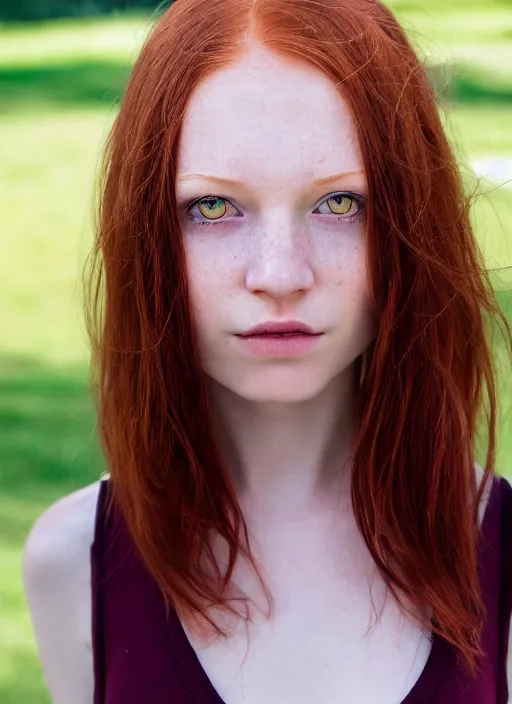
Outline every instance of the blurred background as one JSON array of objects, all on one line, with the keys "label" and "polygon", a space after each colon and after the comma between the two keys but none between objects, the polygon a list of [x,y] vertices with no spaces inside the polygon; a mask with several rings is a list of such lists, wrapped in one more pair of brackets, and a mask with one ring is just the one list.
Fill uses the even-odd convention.
[{"label": "blurred background", "polygon": [[[82,316],[81,270],[91,243],[92,192],[102,146],[118,107],[131,66],[158,10],[157,3],[147,0],[129,5],[121,0],[0,0],[0,302],[1,308],[0,375],[0,703],[48,704],[21,584],[22,545],[35,518],[56,499],[97,479],[104,468],[96,437],[94,412],[88,390],[88,348]],[[473,213],[476,232],[487,261],[502,309],[512,324],[512,267],[512,224],[512,0],[414,0],[390,2],[431,71],[445,125],[466,174],[469,189],[475,185],[475,175],[483,178]],[[502,337],[496,333],[494,346],[500,378],[500,430],[496,472],[512,478],[512,376]],[[477,448],[477,461],[484,463],[485,437]]]}]

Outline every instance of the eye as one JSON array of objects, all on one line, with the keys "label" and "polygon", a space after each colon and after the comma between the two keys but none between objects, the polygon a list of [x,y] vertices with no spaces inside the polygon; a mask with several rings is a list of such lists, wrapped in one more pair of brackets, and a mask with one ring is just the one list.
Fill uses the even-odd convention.
[{"label": "eye", "polygon": [[[243,217],[242,213],[226,198],[213,195],[199,197],[189,205],[186,211],[188,218],[197,224],[205,225],[227,220],[232,214],[236,217]],[[363,218],[365,214],[365,198],[362,194],[350,192],[338,192],[327,196],[324,200],[313,212],[325,215],[337,215],[339,220],[354,222]],[[327,210],[319,210],[325,206]]]},{"label": "eye", "polygon": [[[228,212],[229,205],[233,209],[236,216],[240,216],[239,212],[226,198],[210,195],[196,200],[191,204],[187,210],[189,218],[200,224],[206,224],[220,220],[225,219],[226,213],[233,214]],[[199,215],[199,219],[190,216],[196,206]]]},{"label": "eye", "polygon": [[[363,194],[356,194],[348,192],[340,192],[328,196],[314,212],[318,212],[321,214],[344,216],[341,218],[352,222],[357,219],[361,219],[364,215],[364,210],[365,200]],[[327,210],[321,211],[320,207],[327,206]]]}]

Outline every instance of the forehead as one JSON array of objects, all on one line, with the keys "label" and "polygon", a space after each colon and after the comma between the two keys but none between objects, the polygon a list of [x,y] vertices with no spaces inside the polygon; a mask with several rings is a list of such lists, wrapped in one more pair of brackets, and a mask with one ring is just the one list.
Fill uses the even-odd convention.
[{"label": "forehead", "polygon": [[187,107],[180,140],[178,173],[210,173],[257,182],[280,176],[294,182],[301,178],[313,179],[332,172],[363,170],[363,163],[354,122],[348,106],[330,79],[315,67],[274,55],[264,49],[252,49],[231,65],[212,74],[193,91]]}]

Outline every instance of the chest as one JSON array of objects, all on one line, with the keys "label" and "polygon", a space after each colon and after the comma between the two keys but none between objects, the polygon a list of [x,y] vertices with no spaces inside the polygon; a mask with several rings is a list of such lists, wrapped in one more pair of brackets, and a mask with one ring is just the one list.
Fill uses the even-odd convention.
[{"label": "chest", "polygon": [[200,663],[225,704],[281,704],[288,701],[297,704],[355,702],[359,704],[399,704],[412,688],[426,664],[431,646],[429,640],[416,628],[403,624],[399,628],[390,608],[381,622],[365,636],[369,620],[367,610],[360,609],[342,614],[330,611],[324,606],[307,610],[305,603],[303,610],[290,610],[277,621],[266,626],[244,626],[227,640],[196,651]]},{"label": "chest", "polygon": [[187,632],[188,637],[205,672],[225,704],[282,704],[287,701],[296,704],[338,704],[342,702],[364,704],[400,704],[418,679],[430,654],[431,644],[428,635],[410,620],[405,618],[381,579],[356,536],[350,541],[315,539],[310,531],[307,542],[282,536],[265,548],[265,579],[273,598],[273,612],[269,615],[263,594],[249,572],[240,565],[236,567],[234,580],[242,592],[250,597],[251,622],[223,617],[217,612],[213,617],[229,630],[229,636],[206,643]]}]

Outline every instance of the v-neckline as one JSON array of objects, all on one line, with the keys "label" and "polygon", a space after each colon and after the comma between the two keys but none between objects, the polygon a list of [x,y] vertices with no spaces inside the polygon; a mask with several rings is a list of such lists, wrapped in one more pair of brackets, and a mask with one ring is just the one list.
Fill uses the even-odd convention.
[{"label": "v-neckline", "polygon": [[[180,663],[180,669],[195,701],[199,704],[225,704],[204,669],[193,647],[190,642],[183,626],[175,611],[171,610],[170,617],[176,626],[169,629],[169,637],[174,652]],[[430,704],[433,695],[441,679],[455,660],[456,653],[452,645],[433,632],[431,638],[432,644],[430,652],[424,667],[412,688],[400,704]],[[489,522],[496,495],[500,487],[500,477],[492,476],[492,484],[480,529],[480,539],[478,549],[478,562],[480,574],[482,570],[484,553],[483,548],[487,535]]]}]

